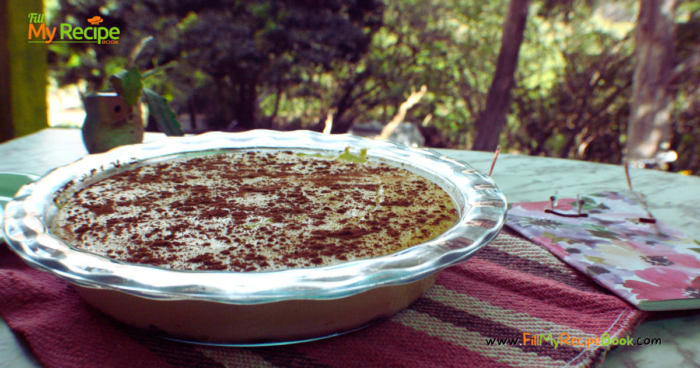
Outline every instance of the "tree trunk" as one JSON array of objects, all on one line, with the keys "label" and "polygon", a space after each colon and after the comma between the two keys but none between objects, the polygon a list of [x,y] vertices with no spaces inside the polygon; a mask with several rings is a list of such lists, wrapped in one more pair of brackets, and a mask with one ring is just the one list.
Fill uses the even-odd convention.
[{"label": "tree trunk", "polygon": [[514,76],[517,65],[519,52],[524,36],[530,0],[511,0],[507,16],[504,25],[501,47],[493,80],[488,92],[486,105],[476,124],[477,134],[471,150],[494,151],[498,145],[499,137],[505,123],[510,100],[510,93],[515,81]]},{"label": "tree trunk", "polygon": [[[237,123],[233,129],[236,131],[246,131],[258,128],[258,123],[256,115],[257,109],[257,91],[258,75],[248,70],[236,68],[235,67],[230,75],[233,86],[233,108],[235,119]],[[226,122],[223,127],[230,123]]]},{"label": "tree trunk", "polygon": [[239,127],[245,130],[255,129],[257,121],[256,118],[256,111],[257,107],[256,103],[257,99],[257,89],[256,91],[257,81],[253,78],[248,79],[240,87],[240,92],[239,99],[240,103],[237,118],[238,116]]},{"label": "tree trunk", "polygon": [[669,87],[669,82],[673,73],[674,63],[675,16],[676,0],[643,0],[641,4],[635,38],[635,45],[636,63],[633,81],[633,97],[627,133],[626,157],[631,162],[642,160],[654,159],[663,144],[669,142],[671,130],[670,116],[672,107],[671,93]]},{"label": "tree trunk", "polygon": [[188,100],[188,112],[190,116],[190,126],[192,130],[192,132],[197,132],[196,110],[195,103],[193,99]]}]

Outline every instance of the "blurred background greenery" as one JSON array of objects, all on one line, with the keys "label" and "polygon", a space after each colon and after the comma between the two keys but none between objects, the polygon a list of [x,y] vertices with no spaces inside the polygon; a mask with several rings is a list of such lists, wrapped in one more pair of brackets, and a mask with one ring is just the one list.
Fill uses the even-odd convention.
[{"label": "blurred background greenery", "polygon": [[[147,86],[166,96],[189,132],[212,130],[238,131],[259,128],[286,130],[301,129],[323,130],[329,113],[333,119],[332,133],[345,133],[354,124],[370,122],[388,123],[414,90],[426,85],[428,91],[407,113],[404,121],[418,127],[428,147],[470,149],[475,140],[477,122],[485,110],[487,96],[496,68],[509,0],[230,0],[198,1],[153,0],[52,0],[45,3],[51,27],[65,22],[87,27],[87,19],[99,13],[104,20],[104,26],[121,28],[119,45],[49,44],[49,74],[55,91],[72,91],[83,94],[109,89],[108,75],[122,71],[131,50],[144,37],[153,36],[136,63],[143,70],[169,65],[146,80]],[[640,2],[629,0],[532,0],[527,11],[527,20],[504,127],[498,141],[505,152],[616,163],[622,162],[629,118],[635,63],[635,28]],[[696,62],[669,81],[672,134],[667,148],[678,153],[678,159],[669,165],[669,170],[700,175],[700,69]],[[672,48],[677,63],[693,57],[700,49],[700,1],[679,1],[675,11],[676,30]],[[80,118],[52,123],[80,125]]]}]

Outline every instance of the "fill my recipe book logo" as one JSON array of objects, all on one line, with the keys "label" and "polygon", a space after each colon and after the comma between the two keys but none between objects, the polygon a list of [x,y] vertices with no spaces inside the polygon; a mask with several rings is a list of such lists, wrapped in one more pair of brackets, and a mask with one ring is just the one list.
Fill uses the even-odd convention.
[{"label": "fill my recipe book logo", "polygon": [[74,27],[68,23],[61,23],[59,27],[48,27],[44,22],[44,14],[40,13],[31,13],[27,15],[29,19],[28,38],[28,43],[43,43],[47,44],[54,43],[85,43],[108,44],[118,44],[120,32],[119,28],[115,27],[108,28],[98,26],[104,20],[99,16],[95,16],[87,20],[92,27]]},{"label": "fill my recipe book logo", "polygon": [[589,349],[593,346],[611,346],[624,345],[631,346],[662,345],[661,338],[644,338],[640,337],[635,340],[631,337],[613,338],[606,332],[602,336],[594,338],[590,337],[586,338],[582,337],[578,338],[572,336],[567,333],[562,333],[558,336],[551,334],[537,334],[523,333],[522,343],[519,338],[486,338],[486,345],[535,345],[540,346],[547,343],[556,349],[560,346],[565,345],[583,347]]}]

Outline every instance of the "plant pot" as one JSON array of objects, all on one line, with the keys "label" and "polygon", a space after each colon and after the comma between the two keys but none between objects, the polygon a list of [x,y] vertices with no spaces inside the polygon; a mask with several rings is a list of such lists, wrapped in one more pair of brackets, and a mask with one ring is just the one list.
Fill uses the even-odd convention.
[{"label": "plant pot", "polygon": [[88,152],[92,154],[105,152],[119,146],[139,143],[143,142],[144,128],[141,110],[141,104],[138,100],[133,107],[129,106],[122,97],[114,93],[96,93],[88,96],[83,99],[86,113],[86,117],[82,129],[83,142]]}]

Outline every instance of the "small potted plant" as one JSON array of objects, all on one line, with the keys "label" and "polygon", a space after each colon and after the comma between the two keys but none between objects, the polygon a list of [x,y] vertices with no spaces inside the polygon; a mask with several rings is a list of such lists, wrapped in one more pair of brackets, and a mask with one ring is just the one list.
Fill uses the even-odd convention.
[{"label": "small potted plant", "polygon": [[169,136],[184,136],[180,124],[166,99],[149,89],[143,87],[143,79],[163,68],[156,68],[143,73],[133,65],[137,56],[151,37],[147,37],[140,42],[132,52],[126,70],[120,73],[110,76],[109,81],[115,92],[99,92],[86,96],[83,100],[86,116],[82,129],[82,135],[85,146],[89,153],[101,153],[122,145],[141,143],[143,139],[144,129],[141,106],[141,100],[148,106],[149,114],[152,114],[160,130]]}]

